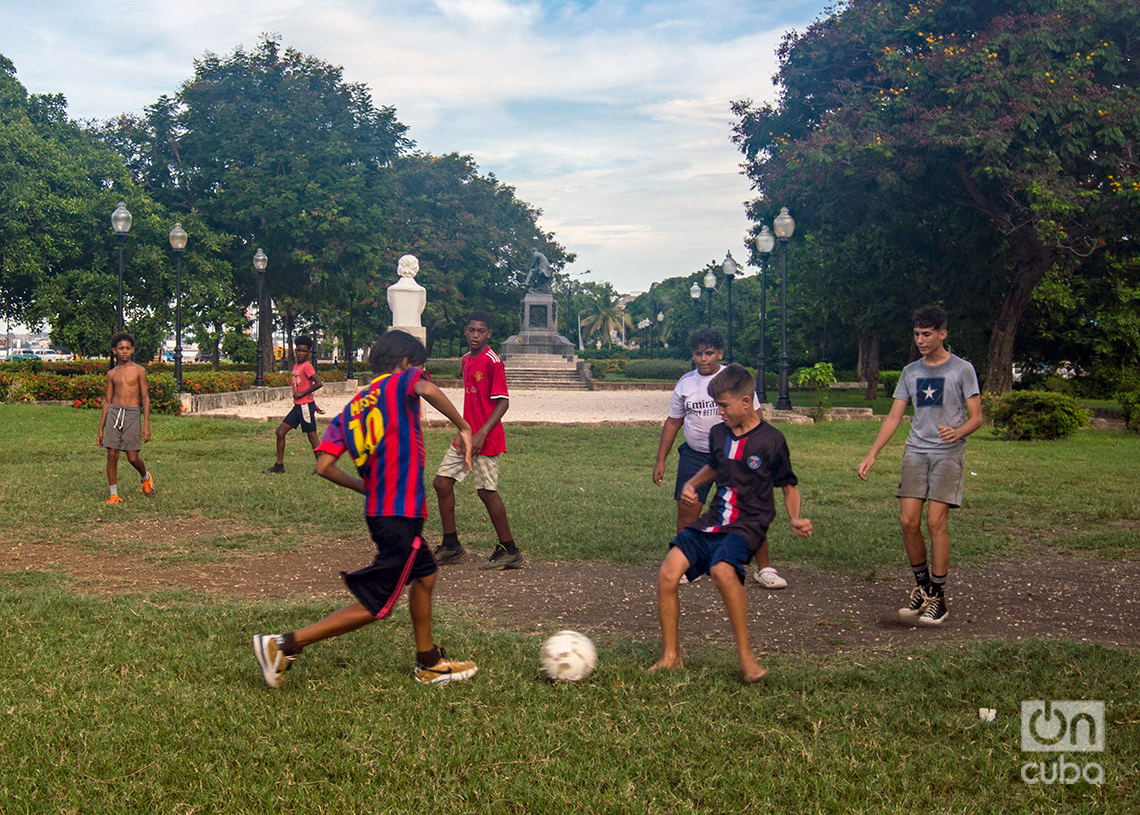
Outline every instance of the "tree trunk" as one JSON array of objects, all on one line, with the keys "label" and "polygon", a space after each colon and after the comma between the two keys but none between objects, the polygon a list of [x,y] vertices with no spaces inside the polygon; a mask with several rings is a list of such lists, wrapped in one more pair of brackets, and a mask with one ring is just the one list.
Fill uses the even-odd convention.
[{"label": "tree trunk", "polygon": [[860,363],[859,373],[866,384],[864,400],[871,401],[877,397],[878,393],[880,366],[880,337],[878,333],[860,335],[859,340],[859,353]]},{"label": "tree trunk", "polygon": [[1018,324],[1036,286],[1052,266],[1056,259],[1055,252],[1042,244],[1035,235],[1023,230],[1010,238],[1015,250],[1014,276],[999,309],[990,338],[984,390],[994,395],[1005,394],[1012,386],[1012,354]]}]

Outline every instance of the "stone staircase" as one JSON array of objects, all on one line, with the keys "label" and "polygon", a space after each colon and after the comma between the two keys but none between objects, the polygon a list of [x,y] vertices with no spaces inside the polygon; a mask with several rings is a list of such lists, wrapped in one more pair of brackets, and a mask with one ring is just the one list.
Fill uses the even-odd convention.
[{"label": "stone staircase", "polygon": [[568,390],[587,391],[589,387],[579,372],[577,362],[556,355],[514,354],[504,357],[508,386],[511,390]]}]

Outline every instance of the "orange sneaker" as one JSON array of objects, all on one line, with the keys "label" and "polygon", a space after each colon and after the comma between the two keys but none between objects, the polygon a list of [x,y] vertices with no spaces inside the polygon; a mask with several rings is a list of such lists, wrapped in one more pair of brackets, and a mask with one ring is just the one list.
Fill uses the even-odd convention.
[{"label": "orange sneaker", "polygon": [[141,486],[142,490],[147,497],[154,497],[155,489],[152,476],[148,472],[146,478],[142,481]]},{"label": "orange sneaker", "polygon": [[123,503],[123,499],[117,495],[112,495],[106,502],[107,505],[115,505]]}]

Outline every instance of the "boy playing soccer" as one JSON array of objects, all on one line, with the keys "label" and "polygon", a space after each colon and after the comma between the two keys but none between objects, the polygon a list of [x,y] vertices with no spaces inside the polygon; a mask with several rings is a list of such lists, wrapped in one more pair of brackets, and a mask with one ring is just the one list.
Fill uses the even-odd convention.
[{"label": "boy playing soccer", "polygon": [[[695,370],[686,373],[679,379],[674,389],[669,412],[662,429],[652,480],[658,487],[662,484],[666,459],[679,431],[683,428],[685,440],[678,449],[678,463],[674,495],[677,506],[676,532],[680,531],[699,518],[711,484],[705,485],[697,490],[699,503],[692,504],[681,501],[684,483],[704,466],[709,455],[708,435],[713,426],[721,423],[715,403],[708,393],[708,385],[712,378],[724,368],[722,364],[724,341],[720,332],[710,327],[692,331],[689,340]],[[770,564],[767,539],[756,554],[757,569],[752,577],[766,589],[784,589],[788,584]],[[754,400],[754,407],[759,410],[759,402]]]},{"label": "boy playing soccer", "polygon": [[[150,440],[149,414],[150,402],[145,368],[132,361],[135,340],[128,332],[118,332],[112,337],[111,345],[117,364],[106,374],[106,387],[96,444],[107,449],[107,473],[110,495],[106,503],[110,505],[122,504],[122,498],[117,495],[117,469],[120,451],[126,450],[128,461],[140,474],[142,491],[148,497],[153,497],[155,491],[154,482],[139,454],[143,443]],[[107,428],[107,420],[110,415],[111,425]]]},{"label": "boy playing soccer", "polygon": [[[420,398],[425,399],[458,427],[459,456],[470,467],[471,431],[454,406],[429,379],[421,367],[427,360],[426,348],[415,338],[404,332],[390,331],[374,345],[369,360],[376,378],[350,401],[342,413],[331,421],[317,449],[317,472],[330,481],[365,495],[366,521],[378,551],[370,566],[342,575],[348,590],[359,600],[304,628],[281,635],[254,635],[254,652],[269,687],[280,688],[284,683],[286,671],[305,646],[355,630],[390,615],[407,581],[411,582],[409,605],[416,650],[415,680],[428,685],[467,679],[477,671],[475,663],[449,659],[433,641],[431,599],[437,572],[436,561],[420,536],[427,511],[423,481],[424,451],[420,422]],[[361,478],[350,477],[337,467],[337,459],[346,452],[351,456]]]},{"label": "boy playing soccer", "polygon": [[784,435],[757,416],[753,405],[755,380],[741,365],[731,364],[713,378],[708,387],[723,422],[711,429],[709,461],[684,484],[681,501],[691,505],[699,502],[698,488],[715,480],[718,488],[708,512],[677,534],[659,571],[657,592],[659,617],[663,639],[663,657],[648,670],[683,668],[679,640],[679,584],[683,576],[691,581],[709,573],[724,602],[737,647],[737,657],[745,682],[756,682],[767,673],[756,661],[749,642],[746,595],[743,584],[746,564],[760,548],[775,517],[774,487],[780,487],[793,532],[805,538],[812,534],[811,520],[800,517],[801,499]]},{"label": "boy playing soccer", "polygon": [[296,362],[292,369],[292,387],[294,406],[278,427],[276,431],[276,463],[263,472],[268,473],[285,473],[283,462],[286,438],[289,431],[299,426],[306,435],[315,454],[318,441],[316,430],[316,404],[312,394],[324,385],[309,359],[314,341],[309,336],[300,336],[295,341],[294,346]]},{"label": "boy playing soccer", "polygon": [[[857,474],[865,481],[879,453],[898,428],[908,404],[914,404],[914,416],[904,450],[901,479],[895,495],[900,499],[900,521],[904,545],[917,584],[906,605],[897,612],[904,620],[927,626],[941,626],[949,615],[944,591],[949,568],[950,547],[948,531],[949,510],[962,505],[965,438],[982,425],[982,408],[975,368],[946,349],[947,313],[939,307],[926,307],[914,313],[912,335],[922,357],[904,368],[894,394],[894,402],[866,457],[859,464]],[[927,528],[930,540],[929,567],[921,525],[923,504],[927,503]]]},{"label": "boy playing soccer", "polygon": [[[521,567],[524,558],[514,542],[505,508],[497,488],[499,457],[505,450],[505,434],[501,421],[509,406],[505,369],[500,358],[488,345],[491,335],[491,316],[482,310],[469,314],[465,330],[469,351],[463,358],[461,364],[464,392],[463,417],[475,429],[470,469],[474,474],[477,493],[484,504],[499,540],[488,561],[479,566],[484,570],[501,570]],[[443,535],[442,543],[434,550],[437,561],[442,565],[458,562],[468,554],[458,539],[455,511],[455,483],[466,478],[466,471],[462,466],[462,451],[453,444],[442,460],[433,483],[437,497]]]}]

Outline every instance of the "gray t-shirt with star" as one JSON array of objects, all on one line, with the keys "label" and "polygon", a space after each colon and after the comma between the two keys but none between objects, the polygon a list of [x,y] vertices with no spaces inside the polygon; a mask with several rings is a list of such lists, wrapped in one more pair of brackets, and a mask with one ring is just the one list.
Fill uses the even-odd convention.
[{"label": "gray t-shirt with star", "polygon": [[958,427],[967,419],[966,400],[980,393],[974,366],[952,353],[949,359],[938,365],[927,365],[921,359],[907,365],[903,370],[893,396],[914,406],[914,416],[906,445],[910,449],[927,452],[949,451],[963,448],[966,443],[965,438],[953,443],[945,443],[939,438],[939,426]]}]

